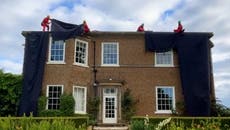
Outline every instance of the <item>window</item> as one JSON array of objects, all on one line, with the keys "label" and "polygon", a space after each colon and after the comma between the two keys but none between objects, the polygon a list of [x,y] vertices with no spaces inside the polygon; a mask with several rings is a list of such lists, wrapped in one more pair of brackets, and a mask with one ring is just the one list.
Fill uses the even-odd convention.
[{"label": "window", "polygon": [[75,102],[75,113],[85,114],[86,112],[86,87],[84,87],[74,86],[73,89],[73,95]]},{"label": "window", "polygon": [[174,110],[175,108],[175,100],[174,87],[156,87],[156,113],[171,113],[173,108]]},{"label": "window", "polygon": [[116,88],[104,88],[104,94],[107,95],[114,95],[115,93],[115,96],[117,92],[115,91],[117,91]]},{"label": "window", "polygon": [[48,96],[47,103],[47,109],[59,109],[60,105],[60,97],[63,92],[63,86],[61,85],[49,85],[47,88],[47,98]]},{"label": "window", "polygon": [[162,67],[172,67],[173,65],[173,51],[171,50],[172,51],[164,52],[155,52],[155,66]]},{"label": "window", "polygon": [[65,42],[62,40],[55,41],[50,38],[51,43],[50,44],[49,51],[50,49],[49,54],[49,62],[52,63],[64,63],[65,53]]},{"label": "window", "polygon": [[88,43],[77,39],[75,42],[75,62],[77,65],[86,66],[87,66],[88,62],[87,64],[88,60],[88,53],[87,55],[88,51]]},{"label": "window", "polygon": [[105,66],[118,66],[119,64],[119,44],[117,43],[112,42],[108,43],[102,43],[102,65]]}]

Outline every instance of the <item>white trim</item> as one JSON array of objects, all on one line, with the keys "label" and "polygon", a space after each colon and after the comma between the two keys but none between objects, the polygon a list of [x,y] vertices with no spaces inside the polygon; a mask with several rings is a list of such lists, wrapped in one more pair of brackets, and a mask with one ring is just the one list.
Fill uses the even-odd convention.
[{"label": "white trim", "polygon": [[[48,51],[49,55],[48,53],[48,59],[47,64],[65,64],[65,48],[66,44],[64,40],[59,40],[62,41],[63,41],[64,45],[63,46],[63,60],[61,61],[51,61],[51,46],[52,42],[52,38],[50,35],[49,40],[49,53]],[[57,41],[59,41],[58,39]]]},{"label": "white trim", "polygon": [[155,89],[156,99],[155,97],[156,101],[156,109],[155,113],[158,114],[172,114],[172,110],[158,110],[158,104],[157,99],[158,101],[158,96],[157,91],[158,93],[157,89],[160,88],[172,88],[173,94],[172,101],[173,99],[172,103],[173,101],[172,105],[174,106],[172,106],[174,110],[176,108],[175,104],[176,100],[175,95],[175,87],[173,86],[156,86]]},{"label": "white trim", "polygon": [[61,94],[63,94],[64,89],[64,85],[47,85],[46,92],[47,101],[46,102],[46,109],[48,109],[48,99],[49,97],[48,98],[49,87],[53,86],[60,87],[61,87]]},{"label": "white trim", "polygon": [[[101,66],[110,67],[119,67],[119,43],[117,42],[102,42],[101,47]],[[104,44],[113,44],[117,45],[117,63],[115,64],[105,64],[103,63],[104,61],[104,57],[103,59],[104,55]]]},{"label": "white trim", "polygon": [[52,61],[48,61],[50,62],[46,62],[46,64],[67,64],[64,62]]},{"label": "white trim", "polygon": [[75,105],[74,107],[74,112],[78,114],[86,114],[87,102],[87,87],[79,86],[73,86],[73,90],[72,94],[75,101],[75,104],[77,103],[74,96],[74,89],[76,88],[80,88],[84,89],[84,109],[85,110],[81,111],[76,110]]},{"label": "white trim", "polygon": [[[113,123],[111,124],[117,123],[117,95],[103,95],[103,123]],[[114,118],[106,118],[105,115],[106,117],[105,113],[106,115],[105,108],[106,104],[105,99],[108,98],[114,98]]]},{"label": "white trim", "polygon": [[174,62],[173,58],[174,60],[173,56],[174,58],[173,54],[173,50],[168,51],[171,53],[171,64],[157,64],[157,53],[159,52],[154,52],[154,56],[155,62],[154,66],[157,67],[174,67]]},{"label": "white trim", "polygon": [[[74,61],[73,65],[76,65],[84,67],[89,67],[88,64],[88,42],[78,39],[75,39],[75,43],[74,54]],[[76,59],[76,45],[77,43],[76,42],[78,41],[82,43],[86,44],[86,50],[85,54],[86,52],[85,56],[86,56],[85,60],[85,64],[79,63],[75,61]]]}]

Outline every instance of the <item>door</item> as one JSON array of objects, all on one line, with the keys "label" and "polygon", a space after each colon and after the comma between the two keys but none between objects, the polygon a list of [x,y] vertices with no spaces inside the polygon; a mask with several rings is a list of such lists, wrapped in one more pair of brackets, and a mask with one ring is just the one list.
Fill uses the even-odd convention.
[{"label": "door", "polygon": [[[103,100],[103,123],[117,123],[117,96],[115,91],[114,90],[110,91],[110,92],[111,93],[109,93],[105,93],[109,91],[107,90],[104,91]],[[105,88],[108,89],[115,89],[113,88]],[[115,92],[113,93],[112,94],[111,92]]]}]

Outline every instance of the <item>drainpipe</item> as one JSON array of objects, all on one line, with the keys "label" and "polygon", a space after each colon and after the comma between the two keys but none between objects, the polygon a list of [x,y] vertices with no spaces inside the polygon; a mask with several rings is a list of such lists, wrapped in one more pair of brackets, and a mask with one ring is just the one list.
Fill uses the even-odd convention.
[{"label": "drainpipe", "polygon": [[97,84],[98,86],[96,78],[97,71],[96,66],[96,41],[93,41],[93,55],[94,59],[93,64],[93,72],[94,76],[93,83],[94,97],[98,96],[97,95]]}]

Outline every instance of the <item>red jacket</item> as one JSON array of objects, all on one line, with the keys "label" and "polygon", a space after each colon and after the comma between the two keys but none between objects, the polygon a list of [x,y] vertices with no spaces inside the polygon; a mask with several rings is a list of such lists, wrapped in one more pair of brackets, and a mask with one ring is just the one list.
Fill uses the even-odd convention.
[{"label": "red jacket", "polygon": [[144,31],[144,27],[141,25],[140,25],[137,30],[139,32],[143,32]]},{"label": "red jacket", "polygon": [[183,32],[183,26],[180,24],[178,24],[178,28],[173,30],[175,31],[173,32],[178,32],[176,33],[180,32]]},{"label": "red jacket", "polygon": [[90,32],[90,29],[89,29],[87,24],[85,22],[84,27],[84,33],[86,33]]},{"label": "red jacket", "polygon": [[49,19],[49,17],[45,17],[42,22],[42,24],[41,22],[42,26],[45,26],[49,24],[50,17]]}]

